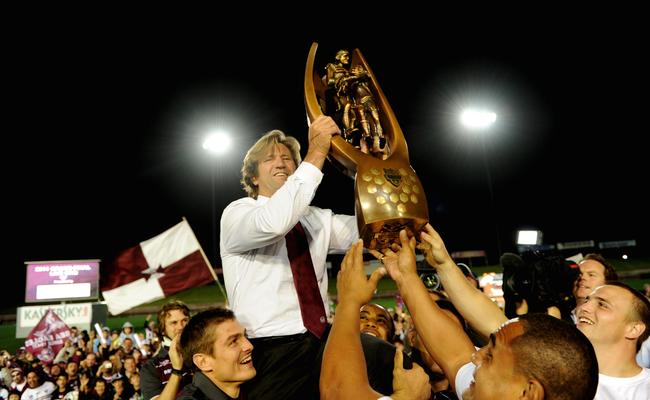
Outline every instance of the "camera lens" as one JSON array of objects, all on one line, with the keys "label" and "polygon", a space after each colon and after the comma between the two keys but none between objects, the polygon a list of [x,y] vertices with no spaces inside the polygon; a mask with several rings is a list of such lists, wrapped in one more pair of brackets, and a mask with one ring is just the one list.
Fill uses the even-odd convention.
[{"label": "camera lens", "polygon": [[440,286],[440,282],[439,278],[435,272],[427,272],[429,273],[424,273],[420,274],[420,278],[423,283],[427,289],[428,290],[437,290]]}]

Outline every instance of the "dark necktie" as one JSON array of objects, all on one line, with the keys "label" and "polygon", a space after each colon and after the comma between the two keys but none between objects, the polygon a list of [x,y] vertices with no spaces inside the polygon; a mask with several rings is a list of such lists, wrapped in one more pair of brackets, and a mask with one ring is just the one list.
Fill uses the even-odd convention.
[{"label": "dark necktie", "polygon": [[304,326],[317,337],[321,339],[326,327],[326,314],[317,281],[306,235],[303,226],[298,222],[291,231],[287,233],[285,237],[287,250],[290,262],[294,283],[297,293]]}]

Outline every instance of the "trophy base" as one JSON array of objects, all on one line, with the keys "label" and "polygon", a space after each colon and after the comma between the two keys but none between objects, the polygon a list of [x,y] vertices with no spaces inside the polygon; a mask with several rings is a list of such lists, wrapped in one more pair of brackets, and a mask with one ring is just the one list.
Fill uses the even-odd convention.
[{"label": "trophy base", "polygon": [[364,225],[360,230],[360,236],[364,242],[364,247],[373,250],[380,250],[390,248],[392,244],[400,244],[399,233],[402,229],[405,229],[409,237],[415,236],[419,242],[419,233],[428,221],[420,219],[412,219],[396,218],[398,219],[379,221]]},{"label": "trophy base", "polygon": [[380,250],[391,247],[392,243],[399,244],[399,231],[405,228],[410,236],[415,236],[419,241],[419,233],[428,221],[428,214],[426,198],[420,181],[414,171],[408,164],[385,161],[375,159],[368,163],[358,164],[355,182],[355,206],[360,236],[364,241],[364,246],[369,249],[376,249]]}]

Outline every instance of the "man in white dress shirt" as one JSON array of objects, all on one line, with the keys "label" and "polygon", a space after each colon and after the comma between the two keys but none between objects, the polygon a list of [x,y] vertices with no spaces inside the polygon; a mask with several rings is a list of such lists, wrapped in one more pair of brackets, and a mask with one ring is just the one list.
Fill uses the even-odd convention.
[{"label": "man in white dress shirt", "polygon": [[[230,304],[254,346],[253,354],[257,375],[246,390],[250,399],[265,398],[273,399],[318,398],[318,377],[323,346],[328,332],[327,318],[328,310],[327,298],[328,280],[325,262],[328,253],[344,253],[359,238],[355,216],[333,214],[331,210],[309,206],[323,177],[321,170],[330,148],[332,136],[341,132],[331,117],[322,116],[313,121],[309,129],[309,146],[305,159],[301,163],[300,146],[296,139],[276,130],[267,133],[250,148],[245,157],[242,168],[242,184],[249,196],[232,202],[222,213],[220,247],[226,287]],[[310,334],[302,313],[285,238],[299,222],[304,229],[318,289],[324,312],[315,322],[325,332],[321,335]],[[388,352],[388,365],[368,359],[368,368],[392,375],[393,349]],[[364,341],[366,355],[371,354]],[[371,384],[374,374],[370,371]],[[384,357],[373,356],[382,361]]]}]

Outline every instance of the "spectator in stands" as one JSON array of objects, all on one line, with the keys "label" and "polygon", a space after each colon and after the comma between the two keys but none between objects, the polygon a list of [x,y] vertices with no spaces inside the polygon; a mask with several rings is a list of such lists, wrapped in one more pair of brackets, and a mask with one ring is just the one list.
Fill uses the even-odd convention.
[{"label": "spectator in stands", "polygon": [[22,369],[18,367],[13,367],[11,370],[11,375],[12,381],[10,385],[10,388],[22,394],[27,386],[27,380]]},{"label": "spectator in stands", "polygon": [[111,384],[113,388],[113,400],[129,400],[133,394],[133,389],[130,383],[124,376],[120,376],[120,377],[112,381]]},{"label": "spectator in stands", "polygon": [[0,350],[0,385],[3,385],[7,387],[11,384],[12,379],[11,378],[11,364],[12,356],[8,351],[3,349],[4,350]]},{"label": "spectator in stands", "polygon": [[122,325],[122,330],[119,335],[119,342],[121,346],[123,344],[125,339],[127,338],[131,339],[132,343],[136,340],[133,338],[134,332],[133,328],[133,324],[128,321],[127,321]]},{"label": "spectator in stands", "polygon": [[152,343],[155,336],[156,338],[157,334],[157,325],[155,320],[153,320],[151,314],[147,315],[144,323],[145,333],[145,342],[148,343]]},{"label": "spectator in stands", "polygon": [[134,373],[129,379],[129,381],[133,388],[133,394],[131,398],[131,400],[143,400],[142,393],[141,395],[140,374],[138,373]]},{"label": "spectator in stands", "polygon": [[214,308],[200,313],[192,317],[180,336],[179,344],[186,367],[195,371],[192,383],[186,386],[179,395],[179,399],[208,399],[213,400],[231,398],[240,398],[242,384],[255,376],[256,372],[253,362],[252,354],[253,346],[247,338],[245,330],[236,319],[232,311],[222,308]]},{"label": "spectator in stands", "polygon": [[[326,400],[340,399],[371,400],[379,399],[382,395],[371,387],[366,370],[362,348],[358,333],[359,308],[370,300],[376,288],[377,283],[386,272],[383,268],[376,269],[369,279],[365,275],[362,256],[363,242],[359,241],[353,245],[344,258],[337,279],[338,298],[339,302],[330,334],[325,348],[320,378],[320,398]],[[393,373],[393,399],[428,399],[431,391],[427,376],[421,367],[415,364],[408,370],[403,368],[403,353],[395,350]]]},{"label": "spectator in stands", "polygon": [[163,348],[143,366],[140,372],[142,392],[144,400],[150,400],[156,398],[160,400],[174,400],[181,388],[191,380],[189,374],[183,372],[183,360],[176,346],[180,334],[189,320],[190,311],[187,305],[177,300],[172,300],[162,306],[158,314],[158,323],[159,335],[163,337]]},{"label": "spectator in stands", "polygon": [[[105,326],[106,327],[102,327],[102,337],[100,338],[98,337],[93,340],[93,347],[92,349],[95,354],[99,356],[104,357],[104,350],[108,351],[112,340],[111,337],[111,331],[109,327]],[[106,352],[106,357],[108,354]]]},{"label": "spectator in stands", "polygon": [[32,371],[27,374],[27,387],[24,391],[21,396],[21,400],[50,400],[53,392],[55,391],[56,387],[52,382],[46,381],[42,382],[42,379],[36,371]]},{"label": "spectator in stands", "polygon": [[[467,390],[466,396],[470,398],[499,398],[504,400],[512,398],[565,399],[592,399],[596,391],[598,379],[598,366],[595,353],[587,338],[570,324],[544,314],[530,314],[507,322],[491,333],[489,344],[477,352],[462,328],[446,315],[430,298],[416,271],[415,258],[415,238],[409,239],[405,231],[400,231],[401,249],[396,253],[389,249],[383,255],[373,250],[374,254],[382,259],[391,276],[397,284],[418,330],[418,335],[433,358],[442,368],[459,397]],[[456,284],[469,288],[491,304],[500,312],[498,308],[466,280],[447,252],[440,236],[428,223],[420,236],[427,261],[436,268],[452,301],[454,285],[444,281],[443,273],[454,273],[458,278]]]},{"label": "spectator in stands", "polygon": [[56,385],[56,388],[52,394],[52,400],[62,400],[65,396],[71,390],[68,384],[68,380],[67,375],[63,374],[58,376],[55,381]]},{"label": "spectator in stands", "polygon": [[91,375],[96,375],[98,367],[97,359],[97,355],[96,354],[91,352],[87,354],[85,360],[81,361],[79,366],[81,370],[85,370],[89,371]]},{"label": "spectator in stands", "polygon": [[68,378],[68,384],[71,388],[75,389],[79,389],[79,380],[78,375],[79,367],[77,361],[69,361],[66,366],[65,371]]},{"label": "spectator in stands", "polygon": [[54,363],[62,362],[66,362],[71,358],[74,353],[76,349],[75,345],[73,344],[71,340],[65,340],[64,345],[59,351],[54,359]]},{"label": "spectator in stands", "polygon": [[133,375],[138,373],[138,370],[135,359],[133,356],[126,356],[123,361],[123,374],[128,380]]},{"label": "spectator in stands", "polygon": [[122,342],[122,344],[121,348],[122,352],[125,356],[130,355],[132,354],[135,347],[134,346],[134,340],[129,337],[125,337]]},{"label": "spectator in stands", "polygon": [[102,379],[97,379],[94,384],[92,391],[89,397],[93,400],[108,400],[112,398],[112,393],[108,389],[108,383]]}]

